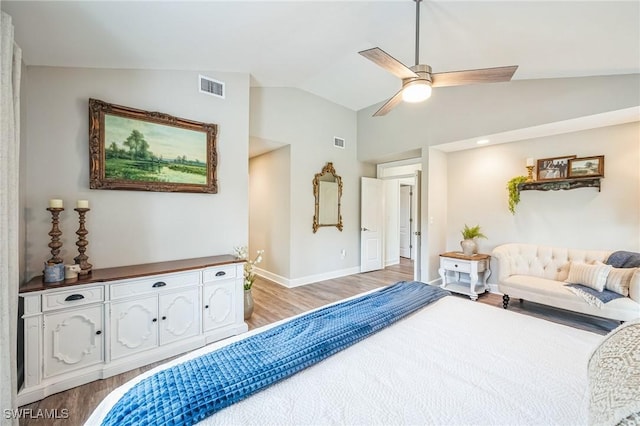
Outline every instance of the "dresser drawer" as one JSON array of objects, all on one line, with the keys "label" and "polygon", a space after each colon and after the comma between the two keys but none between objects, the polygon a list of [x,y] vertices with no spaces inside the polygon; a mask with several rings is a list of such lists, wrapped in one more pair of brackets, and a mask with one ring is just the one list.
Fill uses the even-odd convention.
[{"label": "dresser drawer", "polygon": [[142,279],[111,285],[111,294],[110,298],[114,300],[134,296],[148,294],[166,290],[178,289],[199,284],[199,277],[200,271],[192,272],[174,274],[160,275],[155,277]]},{"label": "dresser drawer", "polygon": [[236,277],[236,264],[231,264],[233,265],[228,265],[217,267],[208,268],[203,271],[203,283],[212,282]]},{"label": "dresser drawer", "polygon": [[469,262],[464,261],[460,261],[448,259],[441,259],[441,263],[442,267],[446,270],[461,272],[470,273],[471,271],[471,266]]},{"label": "dresser drawer", "polygon": [[92,303],[101,302],[104,300],[104,286],[97,286],[95,287],[88,287],[80,289],[75,289],[46,293],[42,295],[42,311],[49,311],[62,308],[84,305]]}]

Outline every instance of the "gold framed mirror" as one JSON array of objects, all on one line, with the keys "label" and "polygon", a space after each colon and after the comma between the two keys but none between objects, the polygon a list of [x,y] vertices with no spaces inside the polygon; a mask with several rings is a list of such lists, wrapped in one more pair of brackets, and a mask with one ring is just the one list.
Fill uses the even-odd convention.
[{"label": "gold framed mirror", "polygon": [[313,231],[315,234],[320,227],[335,226],[341,231],[343,230],[343,225],[341,213],[342,179],[337,175],[332,163],[328,162],[324,167],[320,173],[315,174],[313,181],[313,188],[315,200],[315,211],[313,223]]}]

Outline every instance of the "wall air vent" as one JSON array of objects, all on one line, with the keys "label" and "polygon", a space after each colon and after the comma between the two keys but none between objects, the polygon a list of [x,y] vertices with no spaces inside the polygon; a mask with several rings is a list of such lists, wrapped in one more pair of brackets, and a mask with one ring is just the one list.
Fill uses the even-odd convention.
[{"label": "wall air vent", "polygon": [[225,83],[210,78],[199,74],[199,89],[200,93],[203,93],[225,99]]},{"label": "wall air vent", "polygon": [[345,148],[345,141],[343,138],[335,137],[334,138],[334,147],[335,147],[343,149]]}]

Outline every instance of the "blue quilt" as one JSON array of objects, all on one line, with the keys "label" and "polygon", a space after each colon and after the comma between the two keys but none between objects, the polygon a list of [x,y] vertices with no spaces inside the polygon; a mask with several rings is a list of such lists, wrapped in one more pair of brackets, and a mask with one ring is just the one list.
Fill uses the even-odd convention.
[{"label": "blue quilt", "polygon": [[133,386],[112,408],[103,421],[103,425],[190,425],[199,422],[212,414],[310,366],[371,335],[428,304],[451,294],[444,290],[415,281],[398,283],[366,295],[317,310],[194,359],[158,372]]}]

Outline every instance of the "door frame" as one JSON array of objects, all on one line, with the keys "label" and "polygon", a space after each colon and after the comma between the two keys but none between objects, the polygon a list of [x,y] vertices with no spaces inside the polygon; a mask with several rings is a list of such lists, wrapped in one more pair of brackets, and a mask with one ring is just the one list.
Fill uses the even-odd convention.
[{"label": "door frame", "polygon": [[[415,237],[415,243],[414,248],[415,252],[414,265],[414,280],[421,280],[422,244],[421,208],[422,206],[422,175],[423,159],[419,157],[409,159],[377,164],[376,168],[377,172],[377,178],[384,180],[393,179],[414,178],[414,184],[413,188],[414,196],[412,199],[415,203],[415,216],[412,225],[412,231]],[[402,174],[385,176],[385,169],[394,168],[404,166],[418,166],[419,168],[413,171],[409,170]]]},{"label": "door frame", "polygon": [[[413,233],[414,227],[413,223],[414,211],[414,200],[413,202],[414,185],[404,184],[400,184],[400,210],[399,221],[401,225],[403,221],[406,217],[403,213],[402,204],[402,200],[403,188],[407,188],[408,192],[408,234],[409,238],[408,245],[408,254],[409,254],[408,258],[414,260],[414,252],[413,247],[415,242]],[[400,248],[400,257],[404,257],[407,258],[407,256],[402,256],[402,245]],[[402,239],[400,236],[400,242]]]}]

